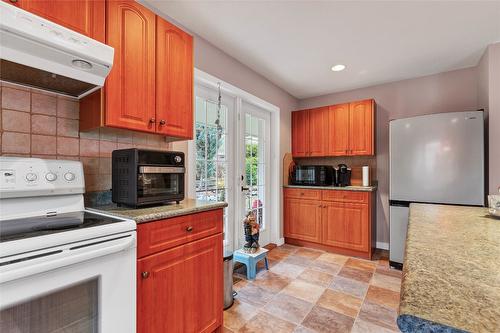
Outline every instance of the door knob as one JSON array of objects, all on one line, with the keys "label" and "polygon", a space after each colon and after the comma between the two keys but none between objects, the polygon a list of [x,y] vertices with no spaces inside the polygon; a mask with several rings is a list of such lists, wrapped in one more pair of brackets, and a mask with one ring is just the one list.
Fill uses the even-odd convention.
[{"label": "door knob", "polygon": [[159,124],[162,126],[166,124],[166,121],[162,119],[163,120],[160,120]]},{"label": "door knob", "polygon": [[154,118],[150,118],[149,122],[151,123],[155,123],[156,121],[156,119]]},{"label": "door knob", "polygon": [[188,226],[187,228],[186,226],[186,231],[189,232],[190,232],[194,229],[193,228],[192,226]]},{"label": "door knob", "polygon": [[147,271],[145,271],[141,273],[142,278],[145,279],[149,277],[150,275],[151,274]]}]

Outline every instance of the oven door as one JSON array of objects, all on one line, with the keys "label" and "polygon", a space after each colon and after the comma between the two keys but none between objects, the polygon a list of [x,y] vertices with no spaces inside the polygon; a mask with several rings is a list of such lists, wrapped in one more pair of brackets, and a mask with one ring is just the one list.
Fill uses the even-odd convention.
[{"label": "oven door", "polygon": [[184,187],[185,167],[153,166],[140,166],[137,178],[137,200],[139,204],[143,204],[156,202],[179,201],[184,200]]},{"label": "oven door", "polygon": [[136,326],[136,236],[134,231],[42,250],[17,258],[7,259],[3,258],[0,273],[0,332],[104,332],[135,332]]}]

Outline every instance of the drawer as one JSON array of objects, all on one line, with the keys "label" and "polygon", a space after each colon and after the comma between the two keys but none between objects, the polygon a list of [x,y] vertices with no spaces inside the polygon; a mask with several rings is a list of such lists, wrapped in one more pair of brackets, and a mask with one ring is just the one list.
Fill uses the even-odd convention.
[{"label": "drawer", "polygon": [[368,203],[369,199],[371,193],[369,192],[343,191],[345,190],[322,190],[322,200],[325,201],[347,202],[356,203]]},{"label": "drawer", "polygon": [[321,200],[321,190],[308,189],[298,188],[286,188],[285,191],[285,197],[288,198],[304,199],[317,200]]},{"label": "drawer", "polygon": [[138,242],[137,251],[139,258],[183,244],[219,233],[223,232],[223,209],[214,210],[161,220],[138,224],[137,231]]}]

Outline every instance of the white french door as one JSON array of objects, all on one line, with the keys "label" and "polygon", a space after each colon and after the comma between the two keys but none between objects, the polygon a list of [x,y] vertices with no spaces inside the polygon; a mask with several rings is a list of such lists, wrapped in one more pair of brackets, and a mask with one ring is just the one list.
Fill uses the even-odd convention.
[{"label": "white french door", "polygon": [[[261,226],[259,243],[264,246],[270,242],[269,211],[268,207],[270,202],[269,180],[270,174],[270,113],[251,104],[242,101],[239,116],[239,131],[238,136],[239,148],[239,168],[240,192],[237,199],[241,221],[249,211],[253,212]],[[242,247],[244,243],[244,236],[243,227],[237,229],[236,236],[238,247]]]},{"label": "white french door", "polygon": [[195,139],[190,143],[188,172],[189,182],[189,196],[208,201],[225,201],[229,204],[224,213],[224,246],[230,250],[241,248],[244,243],[243,219],[248,211],[253,211],[261,225],[260,244],[265,245],[271,241],[271,228],[270,217],[271,197],[269,188],[270,178],[270,112],[244,101],[239,97],[223,93],[220,110],[218,109],[218,89],[199,84],[195,85]]}]

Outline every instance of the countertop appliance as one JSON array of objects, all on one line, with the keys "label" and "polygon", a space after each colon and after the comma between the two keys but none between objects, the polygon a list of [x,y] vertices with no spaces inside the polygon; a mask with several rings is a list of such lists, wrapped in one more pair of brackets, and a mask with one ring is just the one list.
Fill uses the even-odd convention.
[{"label": "countertop appliance", "polygon": [[88,332],[135,332],[136,294],[136,225],[134,221],[86,210],[83,203],[84,183],[83,168],[79,161],[48,160],[0,156],[0,332],[51,332],[55,331]]},{"label": "countertop appliance", "polygon": [[298,185],[321,186],[327,186],[332,185],[333,179],[333,167],[324,165],[295,165],[292,170],[292,178],[291,176],[292,185]]},{"label": "countertop appliance", "polygon": [[18,84],[27,85],[80,98],[85,96],[102,87],[113,63],[114,49],[109,46],[9,4],[0,1],[0,38],[1,42],[0,57],[0,79],[6,81]]},{"label": "countertop appliance", "polygon": [[415,202],[424,203],[484,206],[485,200],[484,175],[484,116],[482,111],[442,113],[395,120],[390,121],[390,264],[395,267],[401,267],[404,260],[404,253],[410,203]]},{"label": "countertop appliance", "polygon": [[334,169],[334,186],[344,187],[352,185],[351,184],[351,174],[352,170],[345,164],[340,164],[335,168]]},{"label": "countertop appliance", "polygon": [[116,150],[112,152],[112,201],[120,205],[135,207],[147,205],[163,204],[169,202],[179,202],[183,200],[185,196],[184,186],[185,178],[185,164],[184,153],[180,152],[148,150],[132,148],[128,149]]}]

